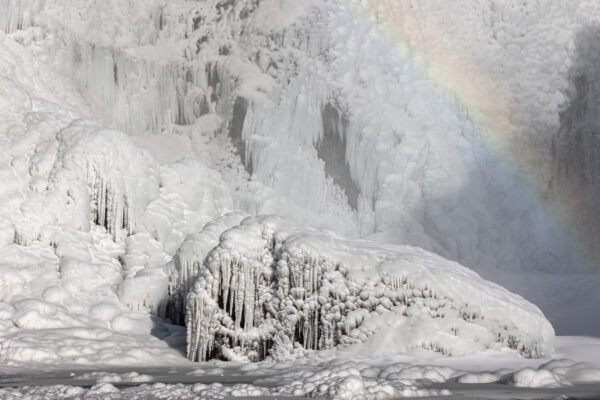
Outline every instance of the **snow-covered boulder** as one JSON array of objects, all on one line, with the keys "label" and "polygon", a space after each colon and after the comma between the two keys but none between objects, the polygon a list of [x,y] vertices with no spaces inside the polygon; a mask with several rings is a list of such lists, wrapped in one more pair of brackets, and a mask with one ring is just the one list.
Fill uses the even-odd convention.
[{"label": "snow-covered boulder", "polygon": [[374,356],[395,353],[425,354],[433,352],[451,356],[466,355],[489,348],[512,348],[527,357],[543,357],[552,355],[554,330],[537,307],[454,262],[414,247],[382,245],[370,242],[345,240],[330,233],[300,228],[289,220],[274,216],[258,216],[245,219],[240,224],[222,233],[218,243],[205,258],[197,280],[187,299],[186,325],[188,333],[187,354],[189,359],[202,361],[214,358],[261,360],[266,358],[287,359],[302,356],[308,350],[320,350],[344,347],[354,353]]}]

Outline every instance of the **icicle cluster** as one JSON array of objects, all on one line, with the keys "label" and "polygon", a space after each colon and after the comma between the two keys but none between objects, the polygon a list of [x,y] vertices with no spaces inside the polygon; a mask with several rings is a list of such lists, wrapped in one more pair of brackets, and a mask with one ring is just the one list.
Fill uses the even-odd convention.
[{"label": "icicle cluster", "polygon": [[92,161],[89,161],[87,169],[87,182],[90,192],[90,210],[92,215],[91,220],[97,225],[105,227],[116,239],[117,232],[121,229],[125,229],[129,235],[133,232],[134,222],[128,199],[127,193],[122,190],[127,189],[105,178],[100,166]]},{"label": "icicle cluster", "polygon": [[89,95],[103,112],[106,123],[113,127],[134,135],[160,132],[162,128],[172,123],[185,125],[193,122],[196,118],[209,112],[209,100],[206,93],[205,70],[201,64],[187,65],[180,63],[160,63],[137,58],[119,50],[74,41],[69,47],[70,60],[67,64],[67,69],[71,69],[75,76],[86,88]]},{"label": "icicle cluster", "polygon": [[[458,330],[472,330],[474,325],[486,333],[481,338],[495,337],[484,346],[506,345],[529,357],[544,355],[545,347],[529,337],[526,329],[520,333],[514,320],[490,318],[479,308],[470,307],[466,302],[446,296],[429,284],[417,284],[410,279],[410,268],[392,275],[378,270],[377,266],[364,265],[362,271],[370,271],[365,279],[354,279],[345,263],[340,261],[332,243],[322,238],[306,240],[306,236],[288,229],[277,228],[289,223],[271,216],[245,220],[241,225],[222,234],[218,245],[207,256],[196,283],[187,298],[186,323],[188,335],[188,358],[195,361],[203,361],[215,358],[261,360],[267,357],[282,359],[299,356],[308,350],[322,350],[364,342],[375,333],[365,321],[376,315],[388,315],[396,319],[456,320],[454,325],[447,325],[447,334],[456,338]],[[414,340],[407,348],[420,348],[448,355],[453,355],[453,348],[437,338],[424,336]],[[196,260],[185,268],[194,275],[200,266]]]},{"label": "icicle cluster", "polygon": [[184,325],[186,316],[186,297],[193,287],[202,269],[205,257],[218,243],[220,234],[225,230],[239,223],[246,215],[240,212],[232,212],[224,215],[206,224],[203,228],[202,232],[190,235],[186,239],[167,266],[167,272],[169,279],[167,292],[168,296],[167,301],[160,315],[162,318],[166,318],[179,325]]},{"label": "icicle cluster", "polygon": [[168,303],[165,308],[163,316],[169,319],[174,323],[180,325],[184,325],[185,319],[186,297],[199,274],[202,264],[202,260],[197,257],[192,257],[191,259],[185,258],[179,251],[173,258],[167,267],[169,277],[168,296]]},{"label": "icicle cluster", "polygon": [[45,7],[46,0],[0,0],[0,30],[8,33],[27,28],[33,25],[35,16]]},{"label": "icicle cluster", "polygon": [[[74,202],[79,204],[81,214],[85,211],[88,215],[77,215],[81,218],[103,227],[116,239],[123,229],[128,236],[134,232],[136,221],[149,203],[159,195],[159,169],[155,161],[130,142],[126,135],[120,132],[100,129],[92,123],[75,122],[58,132],[58,146],[57,160],[50,174],[50,180],[55,187],[65,187],[70,192]],[[76,190],[78,182],[85,185],[82,190]],[[78,225],[82,227],[90,225],[82,220]],[[83,207],[84,203],[90,207]]]}]

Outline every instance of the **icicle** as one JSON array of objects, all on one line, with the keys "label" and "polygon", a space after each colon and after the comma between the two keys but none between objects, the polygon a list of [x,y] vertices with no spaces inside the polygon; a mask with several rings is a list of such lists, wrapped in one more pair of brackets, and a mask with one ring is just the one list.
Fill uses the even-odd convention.
[{"label": "icicle", "polygon": [[107,179],[105,175],[105,171],[102,171],[98,164],[88,160],[87,165],[86,179],[90,194],[90,209],[91,215],[90,219],[96,224],[105,227],[115,240],[120,229],[126,229],[128,234],[132,234],[134,227],[134,221],[130,203],[127,194],[123,192],[125,189]]},{"label": "icicle", "polygon": [[27,28],[34,25],[34,19],[45,7],[46,0],[0,0],[0,22],[0,29],[5,32],[8,33]]},{"label": "icicle", "polygon": [[210,112],[208,96],[206,69],[201,63],[160,63],[137,58],[119,50],[95,45],[70,38],[63,62],[64,68],[79,81],[103,113],[103,119],[110,126],[132,135],[143,135],[149,133],[158,133],[169,124],[188,125],[201,116]]}]

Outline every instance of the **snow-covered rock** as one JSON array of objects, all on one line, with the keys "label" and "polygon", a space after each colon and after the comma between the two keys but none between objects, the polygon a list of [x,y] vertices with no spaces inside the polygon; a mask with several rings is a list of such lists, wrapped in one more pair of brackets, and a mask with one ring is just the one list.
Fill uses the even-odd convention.
[{"label": "snow-covered rock", "polygon": [[[186,247],[183,252],[198,252],[198,258],[187,256],[194,266],[185,268],[199,277],[187,299],[188,358],[201,361],[214,358],[262,360],[269,356],[275,359],[287,359],[303,355],[306,350],[320,350],[344,347],[355,353],[373,356],[400,353],[424,354],[428,352],[459,356],[491,348],[509,347],[528,357],[543,357],[552,354],[554,331],[539,309],[518,296],[482,279],[478,275],[459,265],[417,248],[385,246],[370,242],[345,240],[330,234],[300,228],[289,220],[274,216],[260,216],[243,220],[241,224],[222,233],[216,246],[206,255],[206,246]],[[211,246],[213,238],[207,238],[205,245]]]}]

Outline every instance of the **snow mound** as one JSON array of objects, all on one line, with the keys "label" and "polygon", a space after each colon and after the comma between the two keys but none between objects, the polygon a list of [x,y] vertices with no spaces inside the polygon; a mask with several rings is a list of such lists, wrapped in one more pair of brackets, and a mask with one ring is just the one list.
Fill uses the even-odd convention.
[{"label": "snow mound", "polygon": [[463,355],[490,348],[509,347],[528,357],[544,357],[552,354],[554,333],[550,324],[534,305],[496,285],[486,281],[466,268],[420,249],[406,246],[384,246],[364,241],[349,241],[325,232],[303,229],[286,219],[274,216],[259,216],[246,218],[241,224],[223,232],[218,243],[205,258],[202,247],[197,259],[205,261],[187,301],[186,325],[188,331],[187,354],[189,359],[202,361],[214,358],[258,361],[266,358],[287,359],[301,356],[308,350],[322,350],[344,347],[355,353],[375,356],[396,353]]},{"label": "snow mound", "polygon": [[97,371],[95,372],[85,373],[81,375],[76,377],[75,379],[80,380],[91,380],[95,381],[99,383],[116,383],[125,382],[129,383],[142,382],[150,382],[155,379],[151,376],[137,373],[135,371],[127,373],[116,373]]},{"label": "snow mound", "polygon": [[547,370],[564,382],[577,383],[583,383],[596,382],[600,381],[600,370],[593,364],[585,362],[577,362],[567,359],[563,359],[559,360],[553,360],[540,366],[540,369],[544,369]]},{"label": "snow mound", "polygon": [[510,381],[517,387],[533,387],[531,388],[545,387],[552,388],[561,386],[561,382],[559,378],[549,370],[543,369],[539,369],[525,368],[513,374]]}]

